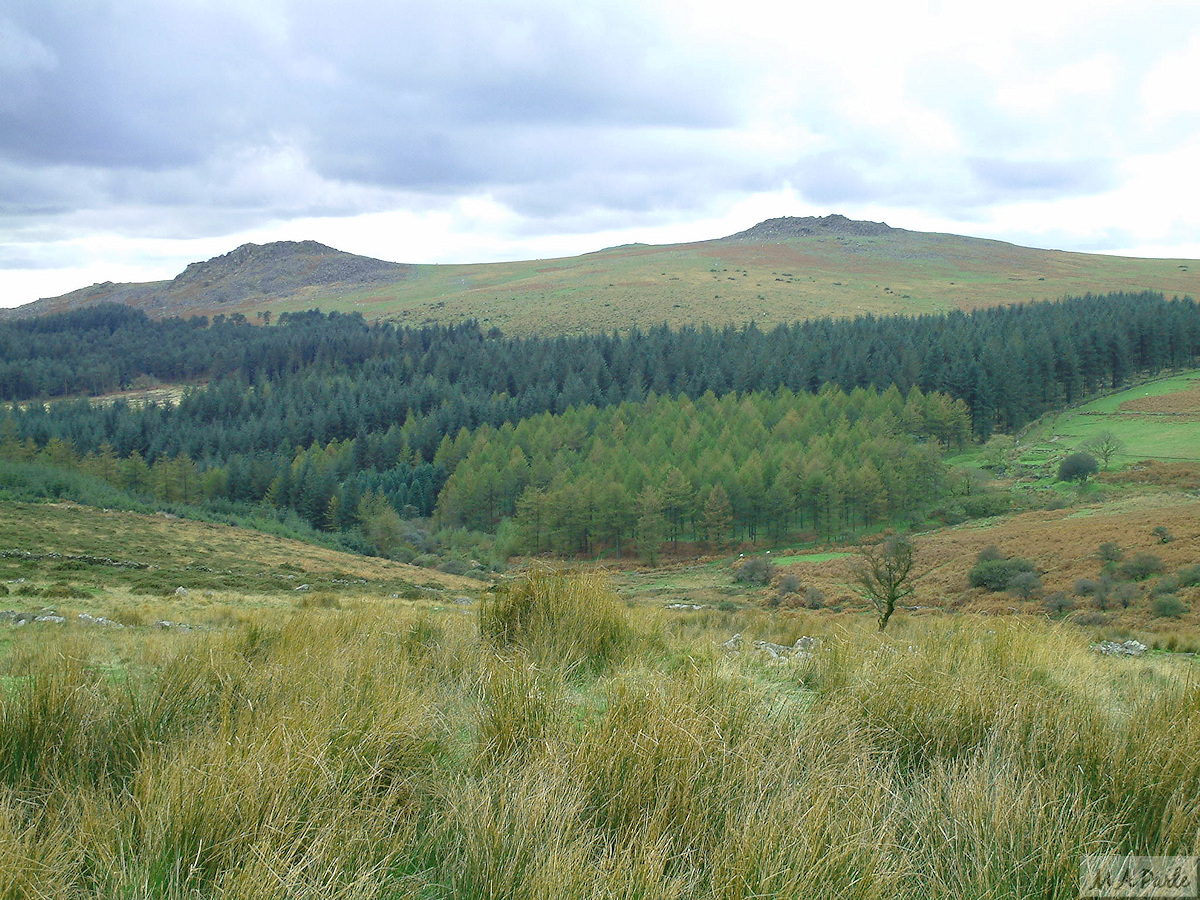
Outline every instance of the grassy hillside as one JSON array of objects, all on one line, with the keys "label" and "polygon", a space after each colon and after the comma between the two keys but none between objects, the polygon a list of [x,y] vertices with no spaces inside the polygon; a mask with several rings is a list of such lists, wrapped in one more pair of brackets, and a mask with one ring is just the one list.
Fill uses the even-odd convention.
[{"label": "grassy hillside", "polygon": [[1023,439],[1022,460],[1035,463],[1041,458],[1052,458],[1063,453],[1064,448],[1077,449],[1102,432],[1113,433],[1120,441],[1123,448],[1110,459],[1110,465],[1116,467],[1143,460],[1200,462],[1200,373],[1190,372],[1149,382],[1043,419]]},{"label": "grassy hillside", "polygon": [[[405,266],[389,277],[386,270],[370,269],[371,283],[332,282],[301,287],[309,262],[273,252],[257,262],[250,282],[239,266],[226,271],[218,265],[225,257],[191,267],[212,274],[214,289],[206,293],[196,279],[138,287],[104,285],[38,303],[37,310],[48,311],[110,299],[141,306],[156,315],[275,314],[318,307],[411,324],[454,323],[470,317],[510,333],[575,333],[668,323],[672,325],[743,323],[752,319],[767,325],[826,315],[922,313],[1049,299],[1092,292],[1154,290],[1170,295],[1200,295],[1200,265],[1187,260],[1136,259],[1025,248],[996,241],[904,230],[834,217],[771,220],[741,234],[719,240],[668,246],[631,245],[570,258],[487,264]],[[283,294],[259,289],[262,284],[289,286]]]},{"label": "grassy hillside", "polygon": [[510,333],[574,333],[667,323],[672,325],[741,323],[753,319],[765,326],[825,315],[917,314],[1056,298],[1089,292],[1157,290],[1169,295],[1200,295],[1200,266],[1185,260],[1147,260],[1029,249],[994,241],[896,230],[884,235],[810,235],[771,241],[738,239],[659,247],[633,246],[568,259],[476,265],[417,266],[405,281],[336,294],[313,291],[291,299],[242,308],[247,317],[260,310],[337,309],[408,324],[449,323],[472,317]]},{"label": "grassy hillside", "polygon": [[460,593],[475,594],[484,582],[390,561],[335,551],[242,528],[189,521],[165,515],[154,516],[110,511],[72,504],[0,502],[0,606],[18,611],[51,608],[74,619],[79,612],[138,625],[161,619],[197,624],[227,617],[233,609],[288,608],[307,602],[334,603],[344,596],[413,600],[420,597],[452,599]]}]

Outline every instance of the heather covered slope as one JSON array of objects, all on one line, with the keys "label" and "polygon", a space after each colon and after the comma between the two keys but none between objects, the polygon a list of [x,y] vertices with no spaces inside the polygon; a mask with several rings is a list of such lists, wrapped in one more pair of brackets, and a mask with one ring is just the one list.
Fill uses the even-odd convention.
[{"label": "heather covered slope", "polygon": [[246,315],[311,309],[350,311],[411,325],[460,322],[472,318],[514,334],[557,334],[619,329],[657,324],[777,324],[826,315],[915,314],[1017,303],[1094,292],[1154,290],[1170,296],[1200,294],[1200,265],[1188,260],[1137,259],[1026,248],[997,241],[913,231],[834,216],[772,219],[723,239],[678,245],[629,245],[568,258],[483,264],[402,266],[339,253],[310,242],[244,247],[217,259],[193,265],[173,281],[141,285],[100,285],[20,308],[9,315],[41,314],[109,300],[139,306],[154,315]]}]

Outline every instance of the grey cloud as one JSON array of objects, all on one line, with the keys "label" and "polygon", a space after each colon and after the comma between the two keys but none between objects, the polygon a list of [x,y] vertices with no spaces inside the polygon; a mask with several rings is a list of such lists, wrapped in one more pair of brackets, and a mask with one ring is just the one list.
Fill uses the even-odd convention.
[{"label": "grey cloud", "polygon": [[551,2],[471,3],[450,7],[360,2],[289,5],[281,34],[220,6],[154,2],[63,8],[25,3],[22,32],[52,48],[62,64],[37,72],[37,100],[0,114],[0,152],[18,160],[146,171],[200,166],[215,153],[267,146],[282,139],[301,148],[321,176],[390,186],[454,190],[535,177],[542,166],[577,164],[579,160],[555,157],[549,144],[536,160],[512,152],[525,131],[578,126],[710,128],[732,117],[728,74],[715,65],[667,64],[666,34],[627,5],[607,4],[578,14]]},{"label": "grey cloud", "polygon": [[1079,159],[1067,161],[1034,160],[1022,161],[992,157],[976,157],[967,161],[970,170],[993,196],[1030,196],[1046,198],[1098,193],[1116,184],[1112,163],[1102,159]]},{"label": "grey cloud", "polygon": [[35,96],[39,79],[56,68],[57,60],[53,52],[34,37],[11,20],[0,18],[0,82],[4,87],[0,95],[0,112],[13,112],[31,103]]},{"label": "grey cloud", "polygon": [[50,249],[41,246],[25,245],[0,245],[0,269],[54,269],[81,263],[86,259],[86,255],[75,249],[56,247]]}]

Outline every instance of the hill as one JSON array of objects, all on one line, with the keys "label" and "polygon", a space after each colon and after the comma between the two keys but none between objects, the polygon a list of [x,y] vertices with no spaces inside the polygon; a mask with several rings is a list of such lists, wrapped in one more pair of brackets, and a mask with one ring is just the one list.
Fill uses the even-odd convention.
[{"label": "hill", "polygon": [[313,593],[336,596],[348,593],[377,600],[421,596],[436,597],[478,592],[483,581],[378,558],[345,553],[240,527],[192,521],[165,514],[151,515],[101,509],[70,503],[35,503],[0,501],[0,585],[7,584],[13,596],[4,598],[6,605],[38,609],[51,599],[63,609],[121,620],[136,610],[155,609],[157,618],[205,620],[211,600],[220,599],[255,608],[289,606]]},{"label": "hill", "polygon": [[313,242],[248,245],[208,262],[194,264],[172,281],[135,285],[97,285],[6,312],[14,318],[114,301],[136,306],[155,316],[277,313],[319,307],[412,325],[456,323],[471,318],[514,334],[564,334],[658,324],[719,326],[755,320],[762,326],[828,315],[917,314],[1009,304],[1094,292],[1154,290],[1169,295],[1200,295],[1200,264],[1190,260],[1140,259],[1027,248],[992,240],[916,231],[833,216],[770,219],[738,234],[703,242],[657,246],[633,244],[570,258],[464,265],[402,265],[346,254]]},{"label": "hill", "polygon": [[98,284],[57,297],[40,300],[11,312],[22,315],[68,311],[105,302],[115,302],[139,308],[154,316],[190,315],[220,311],[227,306],[239,309],[310,295],[315,291],[337,292],[366,285],[403,281],[411,267],[343,252],[313,241],[284,241],[260,245],[249,243],[208,261],[192,263],[173,280],[135,284]]}]

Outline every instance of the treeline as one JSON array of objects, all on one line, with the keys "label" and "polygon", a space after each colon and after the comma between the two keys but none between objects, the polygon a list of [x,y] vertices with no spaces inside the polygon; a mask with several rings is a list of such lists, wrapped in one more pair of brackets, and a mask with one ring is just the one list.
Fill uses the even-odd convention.
[{"label": "treeline", "polygon": [[[61,316],[0,324],[0,395],[16,401],[0,417],[0,443],[9,459],[49,459],[56,465],[86,468],[125,490],[173,502],[230,503],[293,511],[316,529],[337,531],[387,519],[375,546],[395,546],[393,517],[430,517],[439,507],[445,520],[485,529],[514,516],[528,535],[530,515],[549,515],[549,531],[534,532],[531,547],[576,550],[625,541],[636,529],[646,485],[662,492],[672,468],[696,491],[687,514],[668,513],[673,538],[698,538],[710,532],[701,510],[719,484],[730,505],[730,533],[753,538],[764,528],[812,527],[824,532],[866,524],[913,508],[893,487],[881,511],[857,500],[872,481],[869,463],[883,481],[905,471],[855,449],[882,436],[929,435],[929,447],[1020,427],[1039,414],[1140,375],[1195,364],[1200,354],[1200,309],[1195,302],[1146,293],[1098,296],[937,316],[814,320],[776,328],[660,328],[579,337],[513,338],[474,324],[416,329],[367,323],[358,315],[291,313],[269,327],[254,327],[241,317],[155,321],[121,306],[98,307]],[[880,427],[869,436],[852,421],[838,438],[807,438],[793,463],[767,460],[760,429],[734,417],[751,437],[726,433],[725,452],[746,446],[748,456],[700,463],[695,448],[709,439],[682,420],[761,394],[801,406],[825,389],[820,396],[881,397],[953,407],[952,426]],[[70,400],[44,404],[27,398],[126,388],[145,378],[199,382],[176,403]],[[596,416],[629,435],[634,409],[653,418],[690,400],[689,415],[655,429],[670,452],[653,443],[635,451],[650,465],[624,466],[631,452],[609,442]],[[554,522],[552,509],[569,507],[571,490],[619,480],[624,496],[578,498],[583,505],[616,502],[612,522]],[[505,436],[531,430],[592,436],[588,455],[567,456]],[[818,496],[799,481],[820,467],[832,488],[825,502],[778,498]],[[483,434],[494,447],[462,465]],[[763,468],[761,497],[751,458],[755,450]],[[779,424],[760,411],[766,433]]]},{"label": "treeline", "polygon": [[[290,510],[315,529],[329,532],[351,529],[361,524],[360,507],[364,498],[381,499],[405,519],[431,516],[447,474],[439,464],[403,462],[402,439],[397,428],[362,443],[351,440],[316,444],[285,454],[236,454],[225,461],[210,460],[200,463],[183,454],[172,457],[161,455],[151,463],[137,450],[123,457],[106,441],[94,452],[81,452],[69,441],[53,438],[40,448],[31,438],[20,439],[9,417],[0,424],[0,459],[20,463],[38,462],[61,469],[82,471],[128,493],[169,503],[197,505],[218,503],[240,507],[264,506],[278,510]],[[376,458],[382,451],[384,462],[376,466]]]},{"label": "treeline", "polygon": [[722,543],[734,537],[757,540],[761,530],[776,540],[798,528],[829,535],[909,515],[940,500],[945,488],[941,446],[961,446],[970,436],[969,413],[962,402],[912,389],[906,397],[894,386],[883,392],[860,388],[848,393],[828,386],[815,395],[783,389],[770,393],[703,395],[699,400],[659,398],[607,408],[576,407],[561,415],[544,414],[496,429],[486,426],[443,443],[435,461],[452,473],[439,499],[439,516],[448,523],[491,532],[506,518],[515,518],[524,551],[592,552],[601,547],[617,549],[635,537],[642,552],[666,540],[700,540]]},{"label": "treeline", "polygon": [[112,306],[0,325],[0,398],[16,401],[123,389],[148,376],[162,380],[208,382],[172,408],[135,409],[118,402],[103,410],[58,408],[52,414],[29,408],[19,427],[40,444],[59,436],[90,452],[107,439],[120,453],[225,458],[236,452],[275,451],[371,434],[406,422],[409,446],[428,462],[445,434],[589,404],[599,407],[643,400],[649,395],[690,396],[773,390],[814,391],[825,385],[942,391],[968,404],[976,436],[1017,429],[1043,413],[1102,388],[1119,387],[1133,376],[1195,364],[1200,354],[1200,309],[1194,301],[1147,293],[1103,295],[945,315],[813,320],[762,331],[755,326],[637,330],[624,334],[516,339],[472,324],[414,329],[367,323],[358,315],[284,314],[275,327],[252,327],[243,320],[149,320],[142,313]]}]

